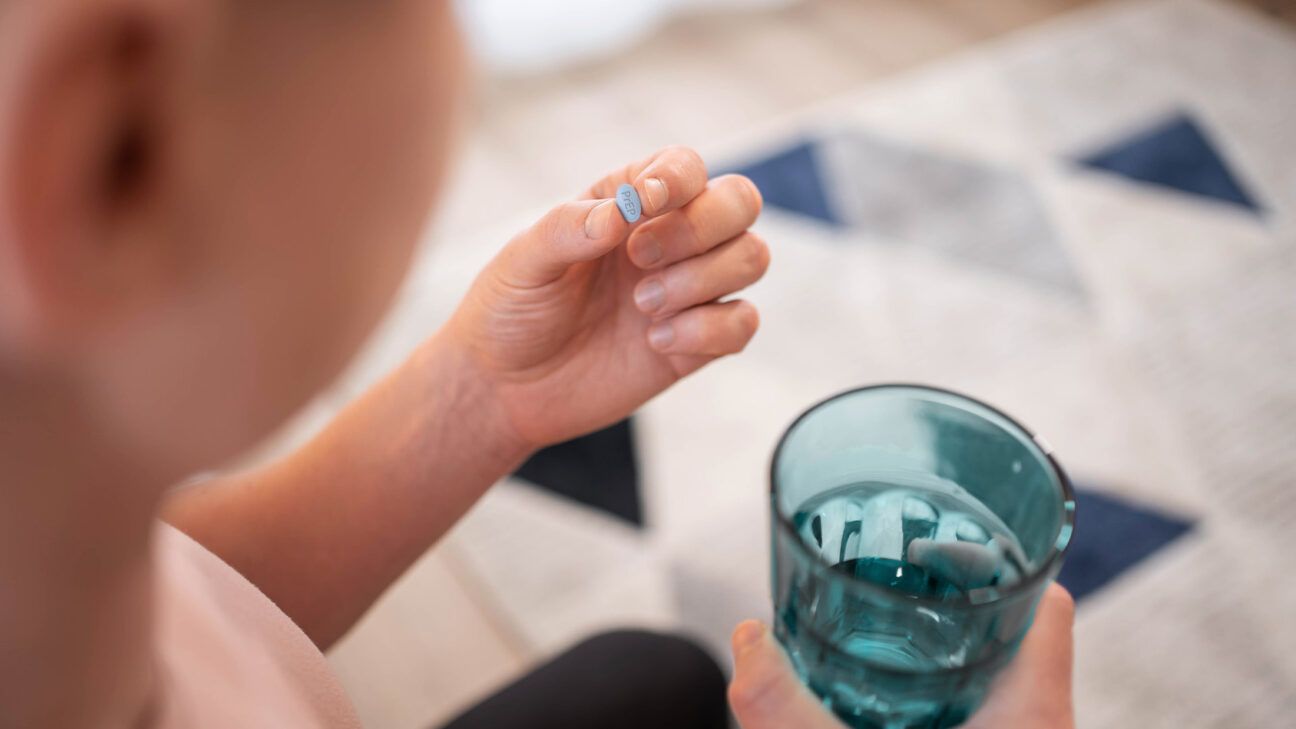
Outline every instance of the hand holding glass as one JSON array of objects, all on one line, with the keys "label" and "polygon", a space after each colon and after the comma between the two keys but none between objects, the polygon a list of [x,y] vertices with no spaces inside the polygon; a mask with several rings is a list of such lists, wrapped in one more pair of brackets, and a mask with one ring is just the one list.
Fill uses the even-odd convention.
[{"label": "hand holding glass", "polygon": [[1074,498],[1069,482],[1044,443],[1007,416],[970,398],[926,386],[888,385],[849,391],[813,407],[791,426],[775,451],[771,476],[775,629],[803,680],[848,724],[862,729],[939,728],[957,726],[978,707],[994,675],[1010,660],[1030,624],[1038,599],[1057,572],[1074,524]]}]

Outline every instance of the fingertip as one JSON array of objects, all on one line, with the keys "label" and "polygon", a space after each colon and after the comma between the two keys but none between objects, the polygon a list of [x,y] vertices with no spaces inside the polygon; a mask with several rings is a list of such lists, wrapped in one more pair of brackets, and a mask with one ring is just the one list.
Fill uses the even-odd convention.
[{"label": "fingertip", "polygon": [[1065,589],[1054,584],[1048,587],[1037,608],[1033,621],[1025,636],[1015,663],[1035,680],[1043,680],[1051,677],[1065,682],[1070,674],[1073,651],[1074,601]]},{"label": "fingertip", "polygon": [[1060,584],[1054,582],[1049,585],[1042,601],[1042,607],[1050,612],[1053,618],[1061,622],[1069,629],[1074,623],[1076,607],[1074,598],[1068,590]]},{"label": "fingertip", "polygon": [[706,187],[707,175],[705,163],[695,150],[684,146],[670,146],[659,151],[652,162],[637,177],[633,185],[642,197],[645,217],[656,217],[663,213],[680,207],[698,195]]},{"label": "fingertip", "polygon": [[1068,589],[1061,584],[1055,581],[1051,581],[1046,589],[1046,597],[1056,600],[1060,600],[1074,603],[1074,599]]},{"label": "fingertip", "polygon": [[656,351],[663,354],[726,356],[741,352],[751,340],[759,325],[759,317],[753,305],[746,301],[737,300],[696,306],[650,325],[647,334],[650,346]]},{"label": "fingertip", "polygon": [[665,181],[658,177],[651,177],[644,180],[641,184],[643,189],[641,195],[650,214],[654,214],[664,208],[669,203],[669,192]]},{"label": "fingertip", "polygon": [[664,259],[665,251],[661,241],[651,228],[641,228],[630,239],[627,246],[627,253],[632,261],[639,269],[648,270],[654,268]]},{"label": "fingertip", "polygon": [[755,305],[749,301],[745,300],[737,300],[736,304],[736,308],[741,321],[748,326],[753,334],[760,326],[760,316],[759,311]]},{"label": "fingertip", "polygon": [[587,212],[584,222],[584,229],[586,238],[591,240],[604,242],[618,240],[623,236],[628,225],[621,213],[615,201],[610,199],[598,201]]},{"label": "fingertip", "polygon": [[662,353],[668,353],[676,338],[674,326],[672,322],[668,320],[656,323],[649,327],[647,334],[648,343],[653,350]]},{"label": "fingertip", "polygon": [[552,209],[531,227],[514,237],[504,252],[508,274],[518,285],[531,286],[545,284],[561,276],[574,263],[597,259],[607,254],[628,236],[628,227],[612,200],[594,199],[564,203]]},{"label": "fingertip", "polygon": [[754,619],[748,619],[738,624],[733,631],[731,638],[731,647],[733,655],[738,658],[746,653],[763,639],[766,632],[766,627],[761,621]]},{"label": "fingertip", "polygon": [[752,200],[753,207],[758,216],[763,209],[763,194],[758,186],[749,178],[744,175],[736,175],[745,182]]},{"label": "fingertip", "polygon": [[767,632],[763,623],[757,620],[745,620],[736,627],[731,638],[732,650],[734,658],[734,673],[729,689],[729,699],[735,710],[741,713],[749,712],[762,703],[769,703],[772,695],[778,694],[780,684],[789,679],[788,670],[780,664],[777,653],[771,656],[766,638]]},{"label": "fingertip", "polygon": [[734,302],[735,307],[734,314],[744,337],[742,345],[743,349],[752,340],[759,329],[761,321],[759,311],[754,304],[746,300],[738,300]]},{"label": "fingertip", "polygon": [[763,277],[768,270],[772,262],[772,253],[766,240],[758,234],[748,232],[744,237],[748,240],[751,251],[749,265],[755,272],[757,281]]}]

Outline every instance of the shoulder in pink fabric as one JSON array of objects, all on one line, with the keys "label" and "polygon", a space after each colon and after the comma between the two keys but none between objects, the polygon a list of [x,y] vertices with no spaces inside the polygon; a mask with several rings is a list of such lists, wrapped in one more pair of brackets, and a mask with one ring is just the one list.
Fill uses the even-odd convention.
[{"label": "shoulder in pink fabric", "polygon": [[232,726],[247,729],[359,729],[360,725],[352,706],[323,655],[310,640],[276,605],[249,581],[195,541],[169,525],[159,524],[155,532],[156,598],[156,634],[159,669],[158,729],[225,729]]}]

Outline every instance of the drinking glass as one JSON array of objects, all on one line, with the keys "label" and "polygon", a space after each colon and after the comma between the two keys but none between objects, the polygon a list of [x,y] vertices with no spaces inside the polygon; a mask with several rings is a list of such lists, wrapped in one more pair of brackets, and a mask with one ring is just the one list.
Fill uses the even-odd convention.
[{"label": "drinking glass", "polygon": [[862,729],[939,728],[957,726],[978,707],[994,675],[1010,661],[1033,618],[1035,607],[1049,581],[1056,576],[1074,526],[1074,492],[1047,443],[997,409],[948,390],[916,385],[878,385],[844,392],[812,407],[791,425],[775,450],[771,466],[772,584],[776,633],[802,678],[846,724]]}]

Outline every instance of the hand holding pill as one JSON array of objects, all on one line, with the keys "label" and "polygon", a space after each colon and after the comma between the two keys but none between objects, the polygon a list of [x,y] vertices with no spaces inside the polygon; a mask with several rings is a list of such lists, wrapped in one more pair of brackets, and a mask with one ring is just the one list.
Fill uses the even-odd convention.
[{"label": "hand holding pill", "polygon": [[761,195],[751,181],[735,174],[709,179],[701,156],[686,147],[669,147],[604,177],[576,201],[559,205],[509,243],[479,277],[449,327],[490,382],[520,438],[535,445],[557,442],[614,422],[675,381],[719,357],[743,350],[759,324],[756,309],[749,302],[724,299],[763,277],[771,259],[765,241],[748,230],[761,211]]}]

